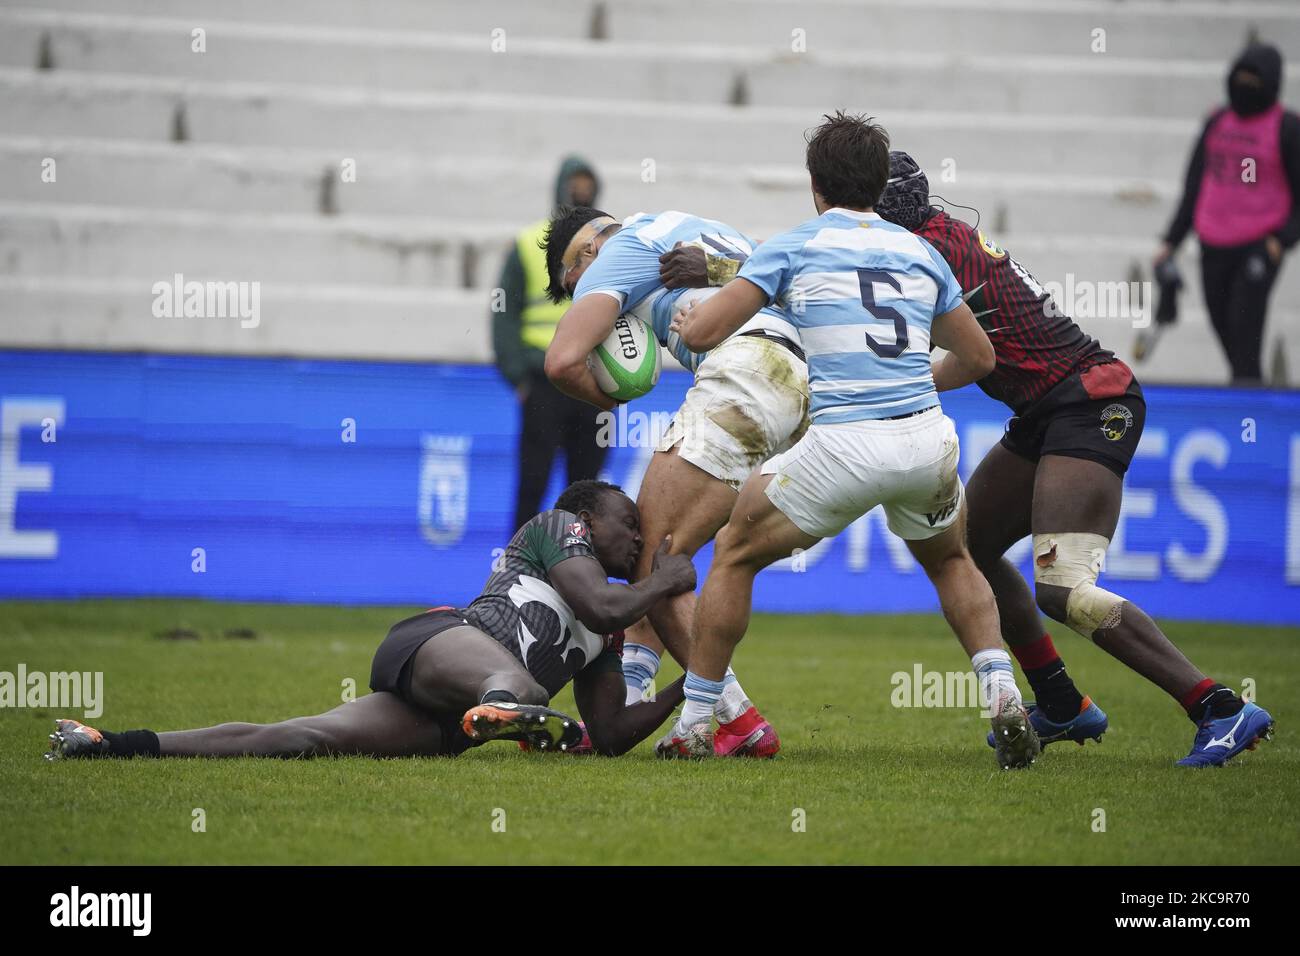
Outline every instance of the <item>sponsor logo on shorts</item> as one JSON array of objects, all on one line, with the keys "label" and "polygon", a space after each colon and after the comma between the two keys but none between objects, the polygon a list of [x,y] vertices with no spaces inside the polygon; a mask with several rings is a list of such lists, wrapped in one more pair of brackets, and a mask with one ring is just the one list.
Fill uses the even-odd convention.
[{"label": "sponsor logo on shorts", "polygon": [[1122,439],[1133,423],[1133,414],[1125,405],[1114,403],[1104,408],[1100,414],[1101,430],[1108,441],[1118,441]]},{"label": "sponsor logo on shorts", "polygon": [[937,523],[946,519],[952,515],[956,508],[958,503],[958,498],[954,497],[949,502],[936,512],[925,514],[930,527],[934,527]]}]

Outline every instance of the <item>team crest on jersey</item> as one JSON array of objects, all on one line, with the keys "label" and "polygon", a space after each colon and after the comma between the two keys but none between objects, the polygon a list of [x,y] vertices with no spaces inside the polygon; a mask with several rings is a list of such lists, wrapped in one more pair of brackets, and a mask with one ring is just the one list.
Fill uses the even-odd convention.
[{"label": "team crest on jersey", "polygon": [[564,543],[564,547],[569,547],[586,543],[587,529],[581,522],[575,522],[565,527],[566,537]]},{"label": "team crest on jersey", "polygon": [[1121,404],[1115,403],[1108,406],[1102,410],[1100,417],[1102,431],[1107,440],[1118,441],[1123,438],[1127,431],[1133,425],[1133,414],[1127,407]]},{"label": "team crest on jersey", "polygon": [[980,231],[977,231],[977,237],[983,250],[991,257],[995,259],[1001,259],[1006,256],[1006,252],[995,242]]}]

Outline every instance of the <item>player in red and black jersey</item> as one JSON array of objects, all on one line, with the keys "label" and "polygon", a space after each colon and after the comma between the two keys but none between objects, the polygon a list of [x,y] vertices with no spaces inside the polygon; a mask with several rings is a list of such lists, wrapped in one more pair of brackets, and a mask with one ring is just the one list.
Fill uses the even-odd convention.
[{"label": "player in red and black jersey", "polygon": [[[932,206],[925,174],[906,152],[891,152],[890,180],[875,211],[927,240],[949,262],[969,304],[995,347],[996,367],[978,386],[1014,411],[1003,438],[977,467],[967,487],[969,548],[997,597],[1003,632],[1037,696],[1037,709],[1030,715],[1041,741],[1098,739],[1107,728],[1106,714],[1077,690],[1040,622],[1038,609],[1080,633],[1176,698],[1199,729],[1186,765],[1221,764],[1272,731],[1270,716],[1197,670],[1138,606],[1095,585],[1119,518],[1125,475],[1143,430],[1147,405],[1131,370],[1063,313],[1045,290],[1008,252],[967,224]],[[1004,555],[1015,542],[1032,533],[1035,592]]]},{"label": "player in red and black jersey", "polygon": [[[1058,385],[1077,375],[1082,391],[1075,389],[1070,397],[1094,399],[1122,397],[1134,379],[1130,370],[1056,307],[1049,294],[1025,268],[992,241],[963,222],[934,207],[914,231],[944,255],[963,290],[963,297],[996,347],[996,369],[977,384],[992,398],[1007,404],[1017,415],[1023,415]],[[1102,373],[1084,374],[1099,366],[1110,366]]]},{"label": "player in red and black jersey", "polygon": [[[695,588],[695,572],[689,556],[668,554],[668,541],[659,547],[650,574],[633,586],[609,582],[609,577],[629,578],[643,547],[636,505],[614,485],[590,480],[571,484],[552,509],[531,519],[514,535],[479,597],[465,609],[438,607],[395,624],[374,655],[369,694],[322,714],[269,724],[229,723],[197,730],[102,732],[70,719],[57,720],[48,757],[227,756],[302,757],[357,754],[381,757],[454,755],[490,739],[520,740],[530,749],[575,749],[581,744],[607,755],[621,754],[653,733],[683,699],[682,678],[659,693],[654,701],[627,705],[621,662],[622,629],[640,619],[655,602]],[[579,722],[547,707],[551,697],[572,680],[588,738]]]}]

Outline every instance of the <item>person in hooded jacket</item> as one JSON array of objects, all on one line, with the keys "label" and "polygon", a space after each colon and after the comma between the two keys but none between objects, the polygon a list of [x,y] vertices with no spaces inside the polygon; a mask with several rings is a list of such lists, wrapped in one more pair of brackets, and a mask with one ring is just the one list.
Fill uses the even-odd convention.
[{"label": "person in hooded jacket", "polygon": [[[542,244],[549,218],[543,218],[521,230],[506,260],[498,285],[502,292],[493,302],[492,333],[497,368],[516,392],[521,414],[518,454],[519,469],[513,528],[518,529],[538,512],[557,450],[564,450],[568,483],[597,478],[608,450],[597,443],[598,409],[559,392],[543,373],[545,354],[565,307],[551,303],[545,292],[549,281]],[[593,167],[580,157],[569,156],[560,165],[553,196],[555,207],[596,204],[601,183]]]},{"label": "person in hooded jacket", "polygon": [[1253,43],[1231,65],[1227,82],[1229,104],[1212,112],[1198,139],[1187,170],[1183,197],[1154,262],[1157,268],[1172,256],[1189,231],[1195,229],[1201,244],[1201,270],[1205,301],[1213,326],[1226,355],[1234,384],[1258,384],[1261,379],[1261,356],[1268,298],[1285,254],[1300,238],[1300,116],[1279,103],[1283,69],[1282,55],[1272,45]]}]

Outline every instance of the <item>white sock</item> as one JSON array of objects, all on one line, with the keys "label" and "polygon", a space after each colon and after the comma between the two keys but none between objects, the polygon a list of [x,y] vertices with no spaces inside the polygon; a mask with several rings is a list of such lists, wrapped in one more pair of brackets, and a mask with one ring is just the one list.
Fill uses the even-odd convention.
[{"label": "white sock", "polygon": [[711,724],[712,715],[725,686],[724,681],[715,681],[702,677],[688,670],[684,687],[685,703],[676,728],[679,733],[702,723]]},{"label": "white sock", "polygon": [[977,677],[986,708],[991,711],[1002,697],[1009,696],[1019,703],[1022,699],[1020,691],[1015,681],[1013,669],[1009,654],[1003,649],[991,649],[977,652],[971,659],[973,668]]},{"label": "white sock", "polygon": [[[626,698],[626,706],[647,700],[654,700],[653,688],[654,680],[660,666],[660,655],[647,646],[628,642],[623,646],[622,668],[627,691]],[[649,690],[649,697],[645,696]]]},{"label": "white sock", "polygon": [[752,705],[731,668],[729,667],[724,676],[724,688],[715,708],[714,713],[719,723],[727,723],[737,718],[747,710]]}]

